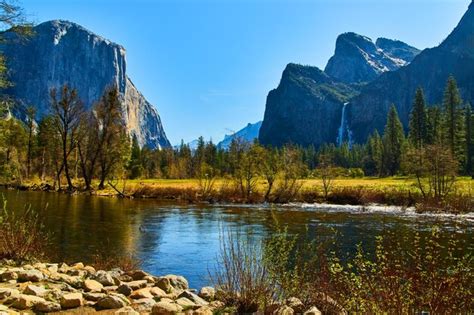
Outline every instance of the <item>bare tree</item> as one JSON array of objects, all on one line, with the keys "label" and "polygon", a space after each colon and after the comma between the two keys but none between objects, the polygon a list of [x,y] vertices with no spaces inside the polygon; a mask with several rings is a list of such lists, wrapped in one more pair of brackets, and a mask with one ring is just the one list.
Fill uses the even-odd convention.
[{"label": "bare tree", "polygon": [[51,97],[51,112],[53,116],[53,124],[61,140],[62,164],[58,170],[57,177],[59,178],[63,170],[65,174],[68,185],[68,190],[71,191],[75,189],[71,179],[69,166],[68,162],[68,158],[71,153],[76,147],[78,139],[79,128],[84,115],[84,107],[75,89],[71,89],[68,85],[64,85],[61,89],[60,96],[55,88],[52,89],[50,93]]},{"label": "bare tree", "polygon": [[328,195],[331,190],[333,185],[333,181],[335,177],[335,170],[332,162],[330,157],[326,155],[322,154],[319,158],[319,165],[317,169],[320,176],[321,176],[323,188],[324,196],[327,200]]}]

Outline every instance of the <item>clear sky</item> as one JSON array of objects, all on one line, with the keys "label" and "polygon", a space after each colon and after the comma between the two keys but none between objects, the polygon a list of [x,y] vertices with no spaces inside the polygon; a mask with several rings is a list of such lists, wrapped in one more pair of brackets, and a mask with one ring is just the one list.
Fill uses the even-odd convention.
[{"label": "clear sky", "polygon": [[66,19],[80,24],[98,34],[124,46],[127,51],[127,71],[130,78],[149,101],[157,107],[163,122],[166,133],[173,145],[184,139],[187,143],[201,135],[216,142],[221,140],[225,133],[238,130],[249,122],[255,122],[263,119],[267,93],[278,85],[284,67],[290,62],[313,65],[323,68],[333,52],[337,35],[344,32],[351,31],[373,38],[382,37],[399,39],[419,48],[435,47],[452,31],[467,8],[470,0],[227,0],[19,0],[33,21],[37,23],[53,19]]}]

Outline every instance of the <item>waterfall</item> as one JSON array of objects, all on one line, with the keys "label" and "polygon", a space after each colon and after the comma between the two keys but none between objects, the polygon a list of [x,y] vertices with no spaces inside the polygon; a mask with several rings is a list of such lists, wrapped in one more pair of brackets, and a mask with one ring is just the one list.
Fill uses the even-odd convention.
[{"label": "waterfall", "polygon": [[336,142],[339,147],[343,145],[346,141],[348,144],[350,149],[352,145],[352,132],[349,128],[348,122],[347,119],[347,113],[346,108],[349,103],[344,103],[342,108],[341,119],[340,128],[339,126],[337,140]]}]

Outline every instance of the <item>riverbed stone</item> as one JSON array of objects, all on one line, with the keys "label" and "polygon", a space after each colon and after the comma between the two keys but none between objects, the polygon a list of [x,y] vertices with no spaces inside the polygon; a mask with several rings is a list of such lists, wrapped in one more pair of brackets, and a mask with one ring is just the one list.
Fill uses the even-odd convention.
[{"label": "riverbed stone", "polygon": [[114,314],[119,315],[139,315],[140,313],[135,310],[130,306],[126,306],[114,312]]},{"label": "riverbed stone", "polygon": [[153,287],[150,289],[150,293],[154,296],[159,297],[165,297],[169,295],[164,291],[158,287]]},{"label": "riverbed stone", "polygon": [[188,299],[192,301],[194,304],[202,306],[208,305],[209,303],[202,298],[200,297],[196,294],[188,290],[184,290],[178,297],[178,298],[182,298],[183,297]]},{"label": "riverbed stone", "polygon": [[42,297],[46,296],[48,293],[48,289],[47,291],[44,287],[33,285],[29,285],[23,290],[23,294],[32,295]]},{"label": "riverbed stone", "polygon": [[304,315],[322,315],[322,312],[316,307],[314,306],[312,307],[305,312],[304,311]]},{"label": "riverbed stone", "polygon": [[295,313],[293,309],[291,307],[284,305],[280,307],[272,314],[277,315],[293,315]]},{"label": "riverbed stone", "polygon": [[213,300],[215,296],[215,292],[216,292],[214,288],[212,287],[203,287],[199,292],[198,296],[208,301]]},{"label": "riverbed stone", "polygon": [[63,309],[67,309],[79,307],[83,305],[83,297],[82,293],[67,293],[62,296],[60,300],[60,304]]},{"label": "riverbed stone", "polygon": [[17,297],[20,295],[20,291],[16,289],[12,288],[0,288],[0,300],[2,300],[11,297]]},{"label": "riverbed stone", "polygon": [[182,311],[184,309],[179,305],[177,304],[164,301],[160,301],[153,306],[151,314],[154,315],[173,315]]},{"label": "riverbed stone", "polygon": [[95,280],[102,284],[104,286],[114,286],[115,284],[115,283],[111,275],[105,271],[104,270],[100,270],[96,272],[93,278]]},{"label": "riverbed stone", "polygon": [[136,281],[132,281],[127,283],[128,286],[133,290],[137,290],[141,288],[143,288],[147,286],[147,281],[145,280],[138,280]]},{"label": "riverbed stone", "polygon": [[95,280],[90,279],[86,279],[88,280],[85,280],[83,285],[86,292],[101,292],[103,285],[99,282]]},{"label": "riverbed stone", "polygon": [[18,274],[18,280],[22,282],[26,282],[28,281],[35,282],[39,282],[43,280],[44,278],[44,274],[39,271],[35,269],[27,269],[29,270],[20,271]]},{"label": "riverbed stone", "polygon": [[34,306],[34,310],[37,312],[46,313],[54,312],[58,312],[61,311],[61,306],[59,303],[48,301],[43,301],[38,303]]},{"label": "riverbed stone", "polygon": [[163,278],[165,278],[169,279],[171,285],[174,289],[179,290],[185,290],[189,289],[189,285],[187,280],[184,277],[175,275],[167,275]]},{"label": "riverbed stone", "polygon": [[180,297],[174,302],[179,305],[184,309],[196,308],[194,307],[198,306],[193,302],[187,298],[185,297]]},{"label": "riverbed stone", "polygon": [[74,269],[78,270],[76,269],[82,269],[84,268],[84,264],[81,262],[77,262],[79,263],[76,263],[69,268]]},{"label": "riverbed stone", "polygon": [[140,312],[150,312],[152,308],[156,303],[156,302],[154,299],[150,298],[141,298],[143,299],[138,299],[133,301],[133,308]]},{"label": "riverbed stone", "polygon": [[17,309],[22,310],[34,307],[37,304],[41,302],[45,302],[45,299],[36,296],[30,295],[21,294],[13,303],[12,306]]},{"label": "riverbed stone", "polygon": [[117,292],[122,294],[126,296],[129,296],[132,292],[133,291],[131,287],[126,283],[122,283],[117,289]]},{"label": "riverbed stone", "polygon": [[154,297],[152,293],[150,292],[151,288],[144,288],[131,292],[133,293],[129,296],[133,299],[151,298],[153,298]]},{"label": "riverbed stone", "polygon": [[291,307],[294,311],[294,312],[299,314],[304,312],[304,305],[301,300],[295,297],[291,297],[287,299],[286,298],[285,305]]},{"label": "riverbed stone", "polygon": [[134,270],[132,271],[128,272],[125,274],[129,276],[134,280],[144,280],[145,276],[146,277],[151,275],[142,270]]},{"label": "riverbed stone", "polygon": [[87,292],[83,294],[84,298],[88,301],[93,301],[95,302],[108,295],[104,293],[91,292]]},{"label": "riverbed stone", "polygon": [[4,271],[0,276],[0,281],[3,282],[7,282],[11,280],[17,280],[18,278],[18,274],[16,272],[12,271]]},{"label": "riverbed stone", "polygon": [[116,294],[111,294],[106,296],[102,298],[97,301],[97,306],[102,309],[116,309],[124,307],[130,304],[130,303],[127,298],[123,295],[118,293],[114,293]]},{"label": "riverbed stone", "polygon": [[214,314],[212,309],[210,307],[206,306],[202,306],[194,310],[190,310],[186,312],[186,315],[212,315]]},{"label": "riverbed stone", "polygon": [[118,287],[116,286],[107,286],[102,288],[102,292],[107,293],[113,292],[117,291]]},{"label": "riverbed stone", "polygon": [[165,277],[159,277],[156,283],[157,288],[158,287],[167,293],[172,293],[170,292],[174,289],[173,288],[169,279]]}]

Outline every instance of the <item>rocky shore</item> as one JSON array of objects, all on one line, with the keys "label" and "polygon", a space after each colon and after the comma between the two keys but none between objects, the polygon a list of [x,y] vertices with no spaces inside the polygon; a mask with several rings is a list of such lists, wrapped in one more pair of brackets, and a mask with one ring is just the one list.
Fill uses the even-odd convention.
[{"label": "rocky shore", "polygon": [[[141,270],[137,270],[125,272],[117,268],[107,271],[99,270],[79,262],[73,265],[50,263],[41,263],[17,265],[9,261],[1,261],[0,266],[0,315],[13,314],[47,313],[78,314],[100,313],[105,314],[158,314],[169,315],[173,314],[210,315],[217,313],[236,313],[233,309],[218,299],[220,293],[211,287],[204,287],[199,290],[190,289],[187,281],[184,277],[175,275],[153,276]],[[299,313],[310,315],[322,314],[315,307],[305,310],[300,300],[292,298],[285,303],[273,305],[270,314],[289,315]]]}]

